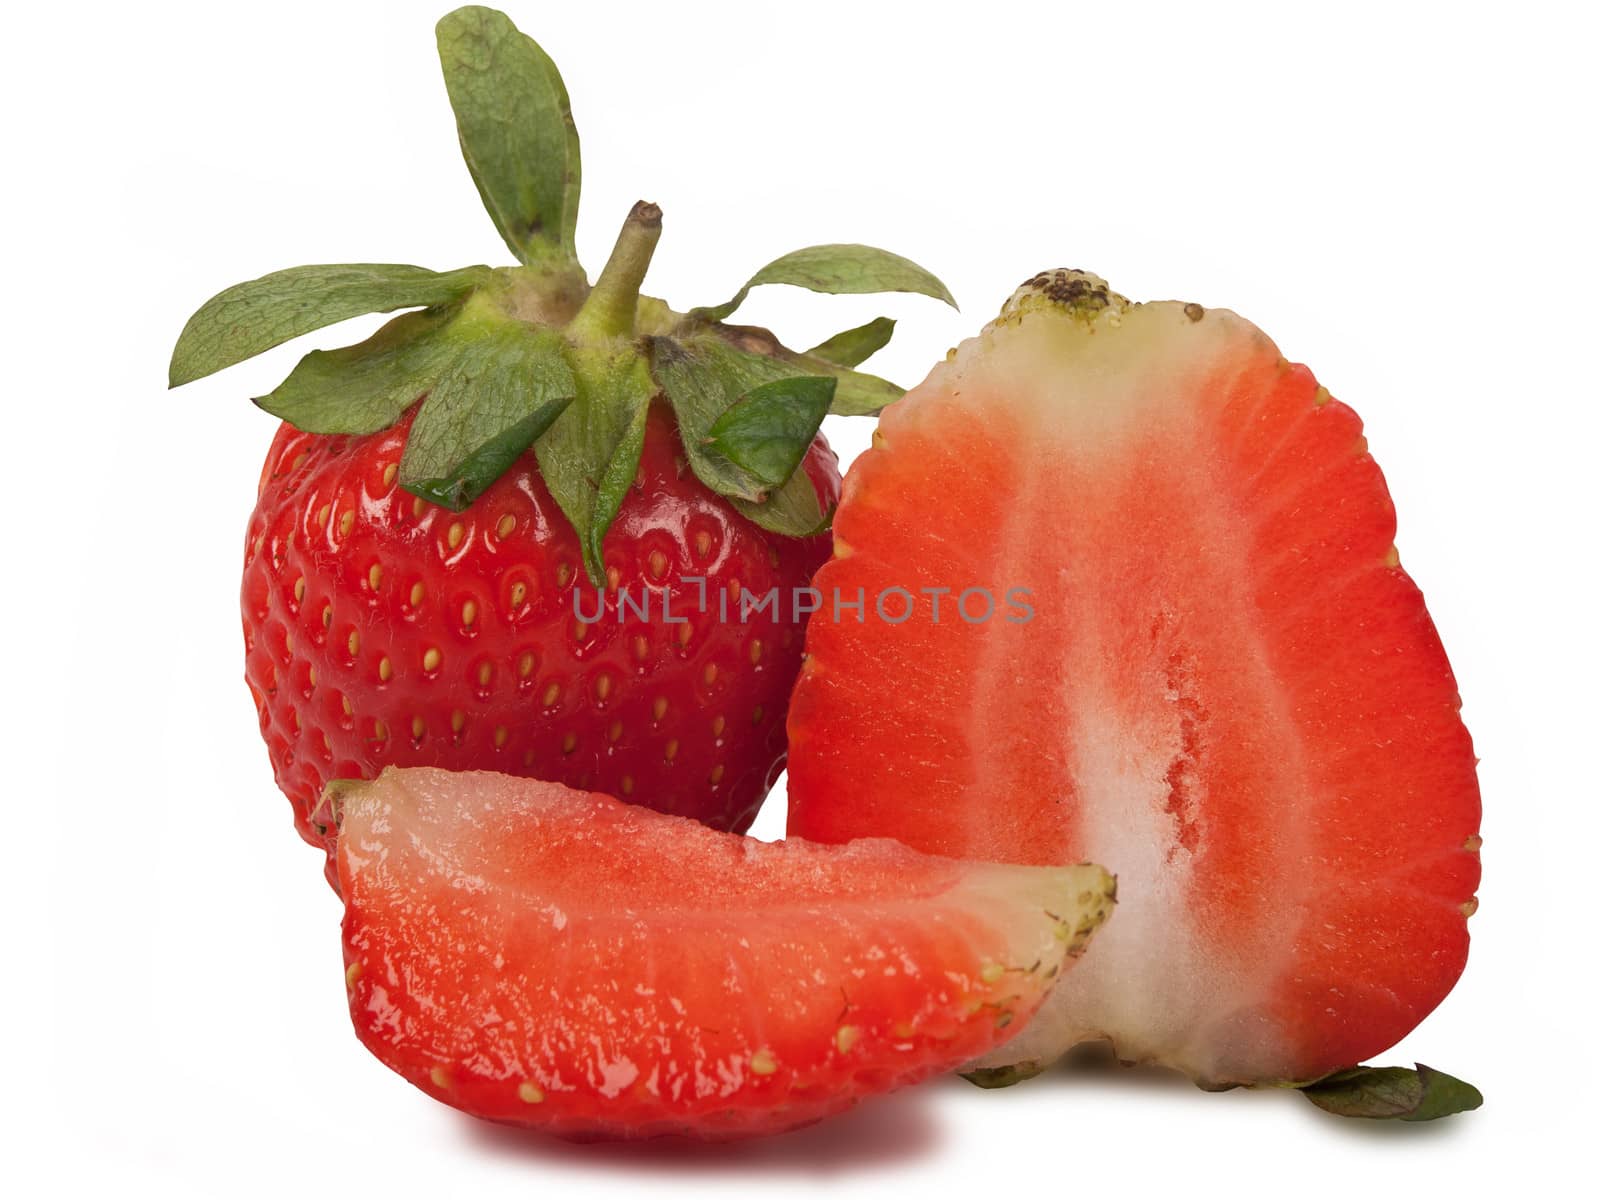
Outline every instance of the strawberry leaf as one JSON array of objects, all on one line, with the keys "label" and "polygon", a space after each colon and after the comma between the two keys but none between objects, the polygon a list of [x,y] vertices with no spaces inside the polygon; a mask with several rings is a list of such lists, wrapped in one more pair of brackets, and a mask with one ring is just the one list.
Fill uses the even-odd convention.
[{"label": "strawberry leaf", "polygon": [[826,360],[810,354],[787,356],[787,361],[797,369],[829,374],[837,381],[830,412],[834,415],[849,416],[872,415],[904,394],[904,390],[886,379],[867,373],[834,366]]},{"label": "strawberry leaf", "polygon": [[719,494],[759,503],[778,481],[768,480],[726,455],[714,443],[713,427],[741,398],[763,385],[792,378],[803,373],[775,358],[743,351],[713,334],[701,334],[680,343],[667,338],[650,338],[649,348],[653,374],[675,412],[692,470],[708,487]]},{"label": "strawberry leaf", "polygon": [[800,538],[818,535],[827,529],[833,513],[821,506],[815,486],[802,468],[794,471],[783,485],[770,493],[765,501],[753,502],[735,497],[728,499],[735,509],[764,529],[784,536]]},{"label": "strawberry leaf", "polygon": [[752,288],[766,284],[787,284],[829,294],[853,294],[891,292],[908,292],[929,296],[956,307],[955,301],[943,283],[925,269],[907,259],[878,248],[854,244],[828,244],[809,247],[787,254],[761,268],[728,302],[718,306],[691,310],[691,316],[710,321],[723,321],[740,306]]},{"label": "strawberry leaf", "polygon": [[775,360],[788,368],[783,377],[798,375],[831,375],[837,382],[830,413],[834,415],[871,415],[904,394],[903,389],[885,379],[837,365],[811,352],[798,353],[785,347],[767,330],[757,327],[718,324],[711,328],[711,333],[746,354]]},{"label": "strawberry leaf", "polygon": [[540,472],[554,499],[577,531],[589,580],[597,587],[604,587],[603,540],[637,474],[650,402],[657,390],[644,359],[629,343],[621,348],[611,347],[573,349],[569,358],[576,386],[574,399],[534,445]]},{"label": "strawberry leaf", "polygon": [[751,389],[711,425],[709,443],[712,448],[772,489],[786,482],[801,463],[828,412],[836,384],[834,378],[801,376],[771,381]]},{"label": "strawberry leaf", "polygon": [[1419,1063],[1414,1068],[1361,1066],[1338,1072],[1301,1089],[1308,1099],[1326,1112],[1345,1117],[1400,1120],[1410,1122],[1427,1121],[1479,1108],[1484,1100],[1480,1091],[1469,1083]]},{"label": "strawberry leaf", "polygon": [[576,263],[575,236],[581,180],[579,141],[567,92],[556,66],[535,41],[520,32],[504,13],[473,5],[458,9],[441,19],[436,28],[438,50],[451,105],[455,113],[462,152],[486,209],[512,252],[525,264],[545,262]]},{"label": "strawberry leaf", "polygon": [[169,368],[169,387],[180,386],[241,362],[302,334],[363,314],[446,304],[467,294],[490,276],[486,267],[477,266],[439,274],[416,266],[388,264],[308,265],[281,271],[227,289],[208,300],[190,318],[179,337]]},{"label": "strawberry leaf", "polygon": [[288,377],[271,393],[253,400],[258,406],[303,431],[322,434],[366,434],[389,427],[435,383],[457,350],[443,334],[460,309],[453,306],[405,314],[386,324],[362,343],[327,351],[314,351],[303,357]]},{"label": "strawberry leaf", "polygon": [[896,323],[892,318],[879,317],[863,325],[841,332],[809,350],[806,354],[844,368],[853,368],[884,347],[891,339]]},{"label": "strawberry leaf", "polygon": [[434,384],[409,433],[399,469],[399,482],[411,493],[458,511],[471,503],[552,425],[574,398],[578,386],[563,355],[564,341],[556,331],[508,325],[469,342]]}]

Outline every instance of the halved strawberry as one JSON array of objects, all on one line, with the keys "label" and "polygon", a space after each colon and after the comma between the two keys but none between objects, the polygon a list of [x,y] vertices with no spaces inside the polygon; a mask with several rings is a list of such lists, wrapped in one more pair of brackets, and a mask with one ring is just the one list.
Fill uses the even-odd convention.
[{"label": "halved strawberry", "polygon": [[930,852],[1033,864],[1095,859],[1120,875],[1125,901],[1116,924],[1023,1036],[988,1061],[1029,1070],[1084,1039],[1111,1038],[1121,1058],[1165,1062],[1208,1084],[1316,1078],[1393,1045],[1443,999],[1463,969],[1478,872],[1479,791],[1455,681],[1418,589],[1397,562],[1393,506],[1355,415],[1236,314],[1177,303],[1129,304],[1094,276],[1060,270],[1029,281],[994,323],[883,415],[874,446],[849,472],[835,524],[836,558],[817,576],[825,607],[865,596],[865,615],[818,613],[791,713],[790,833],[824,841],[888,835]]},{"label": "halved strawberry", "polygon": [[963,863],[921,855],[886,839],[843,847],[761,843],[596,795],[495,773],[389,768],[375,782],[332,784],[330,800],[342,814],[338,850],[350,1008],[358,1035],[377,1058],[430,1094],[471,1114],[573,1137],[644,1137],[665,1134],[721,1139],[781,1131],[964,1063],[1015,1034],[1111,909],[1115,881],[1099,867],[1031,868]]}]

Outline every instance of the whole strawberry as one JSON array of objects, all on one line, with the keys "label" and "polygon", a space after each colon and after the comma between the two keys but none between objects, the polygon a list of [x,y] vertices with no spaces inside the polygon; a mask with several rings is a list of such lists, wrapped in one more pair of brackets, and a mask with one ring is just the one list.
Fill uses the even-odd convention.
[{"label": "whole strawberry", "polygon": [[786,283],[826,292],[913,291],[950,301],[936,278],[904,259],[866,246],[812,246],[769,263],[727,304],[680,313],[638,292],[662,226],[656,206],[636,204],[593,287],[573,251],[581,168],[566,91],[550,59],[499,12],[465,7],[439,22],[439,51],[465,157],[486,207],[521,266],[435,272],[412,266],[363,264],[298,267],[225,290],[191,317],[172,356],[172,386],[203,377],[301,334],[364,313],[412,309],[358,345],[307,354],[280,387],[255,403],[284,420],[268,456],[246,542],[242,603],[248,680],[277,779],[307,840],[331,849],[335,827],[318,800],[329,779],[373,776],[387,764],[494,770],[552,780],[740,831],[748,826],[784,762],[786,703],[799,663],[812,573],[829,554],[828,520],[839,493],[838,465],[818,431],[826,413],[872,413],[900,393],[891,383],[851,369],[886,342],[894,324],[882,318],[797,354],[763,330],[723,324],[755,284]]}]

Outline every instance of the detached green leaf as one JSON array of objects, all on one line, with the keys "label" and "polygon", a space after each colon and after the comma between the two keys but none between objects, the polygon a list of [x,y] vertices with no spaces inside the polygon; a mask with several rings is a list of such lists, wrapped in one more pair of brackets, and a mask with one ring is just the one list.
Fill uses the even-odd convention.
[{"label": "detached green leaf", "polygon": [[409,492],[457,511],[470,504],[546,431],[574,399],[578,387],[563,354],[564,341],[556,331],[509,325],[468,343],[433,386],[410,431],[399,468],[399,481]]},{"label": "detached green leaf", "polygon": [[308,265],[277,272],[229,288],[210,299],[191,317],[179,337],[169,368],[169,386],[179,386],[241,362],[302,334],[363,314],[446,304],[461,297],[489,277],[489,268],[478,266],[439,274],[416,266],[389,264]]},{"label": "detached green leaf", "polygon": [[828,412],[837,381],[828,376],[811,377],[804,376],[772,381],[752,389],[719,417],[710,428],[710,447],[772,489],[786,482],[801,463]]},{"label": "detached green leaf", "polygon": [[570,351],[577,396],[534,446],[541,473],[554,499],[577,531],[589,580],[597,587],[604,586],[603,540],[637,474],[650,402],[657,389],[643,357],[631,345],[619,350],[581,349]]},{"label": "detached green leaf", "polygon": [[504,13],[473,5],[455,10],[437,23],[436,38],[448,94],[455,113],[462,152],[486,209],[512,252],[525,264],[550,260],[576,263],[575,234],[581,182],[579,141],[568,95],[556,66],[535,41],[520,32]]},{"label": "detached green leaf", "polygon": [[692,316],[711,321],[723,321],[740,306],[752,288],[765,284],[787,284],[829,294],[908,292],[929,296],[957,307],[949,291],[934,275],[910,260],[878,248],[854,244],[830,244],[805,248],[780,257],[759,270],[730,301],[716,307],[692,309]]},{"label": "detached green leaf", "polygon": [[274,391],[253,401],[261,408],[305,432],[324,434],[366,434],[389,427],[417,400],[431,389],[457,351],[443,334],[459,311],[457,305],[401,315],[361,343],[329,351],[314,351],[303,357],[288,377]]},{"label": "detached green leaf", "polygon": [[892,318],[879,317],[863,325],[841,332],[809,350],[806,354],[844,368],[853,368],[884,347],[891,339],[896,323]]},{"label": "detached green leaf", "polygon": [[1419,1063],[1414,1068],[1362,1066],[1342,1071],[1300,1089],[1318,1107],[1337,1116],[1373,1119],[1389,1119],[1413,1122],[1431,1120],[1479,1108],[1484,1100],[1480,1091],[1469,1083]]}]

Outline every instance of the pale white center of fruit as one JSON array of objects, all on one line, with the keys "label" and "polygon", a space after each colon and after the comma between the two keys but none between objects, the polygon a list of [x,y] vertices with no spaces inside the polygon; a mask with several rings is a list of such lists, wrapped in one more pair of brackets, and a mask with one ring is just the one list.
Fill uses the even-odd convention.
[{"label": "pale white center of fruit", "polygon": [[[1174,304],[1143,306],[1093,327],[1043,315],[993,329],[982,353],[961,353],[932,376],[954,396],[981,396],[993,421],[1012,419],[1032,437],[1017,486],[1024,519],[1007,523],[998,561],[1048,565],[1038,576],[1057,581],[1056,594],[1038,598],[1038,623],[1006,643],[996,638],[979,678],[999,672],[1029,647],[1069,647],[1059,666],[1059,696],[1041,697],[1036,715],[1054,725],[1062,764],[1071,764],[1070,797],[1078,819],[1078,853],[1119,876],[1118,910],[1085,958],[1064,978],[1041,1014],[1004,1053],[1007,1061],[1055,1058],[1066,1045],[1105,1035],[1127,1059],[1158,1059],[1208,1076],[1218,1065],[1271,1057],[1271,1031],[1248,1014],[1262,1000],[1297,926],[1297,896],[1284,893],[1244,936],[1192,893],[1195,856],[1205,852],[1205,772],[1188,770],[1210,706],[1234,701],[1196,693],[1185,660],[1187,638],[1226,650],[1231,669],[1258,682],[1239,686],[1237,696],[1270,697],[1275,691],[1250,629],[1247,598],[1226,594],[1246,537],[1216,502],[1195,447],[1207,444],[1196,422],[1192,388],[1237,349],[1243,323],[1223,312],[1197,322]],[[1105,508],[1120,515],[1114,529],[1094,526],[1095,508],[1041,522],[1044,500],[1098,488]],[[1307,791],[1296,755],[1288,748],[1272,770],[1288,808]],[[1268,862],[1293,854],[1293,812],[1284,813],[1260,848]],[[1229,707],[1229,720],[1259,719],[1263,729],[1288,723]],[[1153,511],[1136,501],[1152,485],[1161,489]],[[1183,579],[1171,606],[1161,596],[1170,578]],[[1123,524],[1127,513],[1143,513],[1152,529]],[[1009,744],[997,728],[984,741],[996,747]],[[1186,560],[1175,568],[1160,556],[1181,551]]]}]

